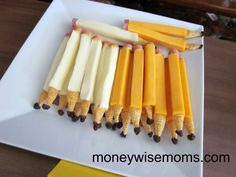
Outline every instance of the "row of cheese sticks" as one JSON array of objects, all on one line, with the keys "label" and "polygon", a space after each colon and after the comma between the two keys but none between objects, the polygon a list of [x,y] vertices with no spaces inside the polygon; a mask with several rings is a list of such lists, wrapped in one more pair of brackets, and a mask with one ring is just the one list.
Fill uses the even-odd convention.
[{"label": "row of cheese sticks", "polygon": [[[166,115],[165,92],[165,87],[164,68],[159,66],[164,60],[163,55],[159,52],[156,53],[154,44],[150,43],[146,44],[144,48],[139,45],[135,46],[132,52],[132,45],[127,45],[120,49],[117,45],[106,43],[102,44],[102,42],[97,36],[93,36],[84,30],[82,33],[80,29],[73,29],[71,35],[67,34],[60,46],[53,62],[38,102],[33,106],[37,109],[41,107],[48,110],[58,94],[60,98],[58,114],[64,114],[64,109],[68,104],[68,114],[72,117],[74,121],[79,120],[84,121],[88,112],[90,104],[94,103],[94,129],[101,127],[101,120],[105,111],[107,123],[107,127],[111,127],[114,116],[113,130],[119,125],[119,116],[122,110],[122,116],[129,119],[122,119],[123,125],[123,130],[122,135],[126,136],[128,131],[129,121],[127,120],[132,120],[136,134],[140,133],[140,121],[142,106],[147,113],[147,123],[152,124],[154,119],[154,127],[163,120],[165,120]],[[181,135],[183,118],[185,114],[183,107],[183,111],[179,113],[173,112],[173,118],[175,116],[177,133]],[[182,86],[177,84],[173,91],[174,95],[180,95],[172,103],[184,105],[183,100]],[[154,133],[154,139],[158,140],[161,133],[155,133],[156,132],[161,132],[164,127],[164,123],[162,123],[162,128],[155,129]],[[176,63],[177,58],[174,63],[175,68],[173,73],[180,72]],[[180,81],[179,77],[172,80],[175,86],[176,80]],[[189,134],[194,138],[193,129]],[[188,105],[190,105],[190,100],[186,100],[189,101]],[[185,89],[187,93],[189,89]],[[189,106],[191,113],[191,107]]]}]

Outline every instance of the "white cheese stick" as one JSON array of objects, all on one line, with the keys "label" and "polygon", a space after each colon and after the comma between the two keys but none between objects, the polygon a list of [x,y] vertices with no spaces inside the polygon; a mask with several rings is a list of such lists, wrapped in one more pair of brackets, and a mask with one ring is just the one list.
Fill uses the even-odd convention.
[{"label": "white cheese stick", "polygon": [[61,59],[66,47],[68,40],[70,36],[70,34],[66,34],[64,38],[59,46],[59,48],[57,50],[56,55],[55,55],[50,67],[46,80],[44,84],[43,89],[40,95],[40,97],[37,103],[34,104],[34,108],[36,109],[40,109],[40,108],[45,102],[47,98],[48,86],[51,79],[56,70],[59,63],[60,63]]},{"label": "white cheese stick", "polygon": [[58,93],[62,88],[66,80],[67,75],[74,65],[75,60],[79,45],[81,29],[76,29],[74,30],[73,30],[71,35],[69,39],[65,50],[61,60],[51,80],[49,84],[47,103],[47,105],[48,109],[51,104],[52,104],[56,97]]},{"label": "white cheese stick", "polygon": [[109,103],[112,87],[113,82],[116,68],[117,58],[118,60],[119,47],[116,45],[109,45],[107,49],[108,51],[107,58],[104,60],[103,65],[102,71],[99,79],[99,83],[95,89],[94,94],[96,99],[94,101],[95,106],[94,115],[94,130],[96,130],[101,127],[101,120],[105,112],[109,107]]},{"label": "white cheese stick", "polygon": [[87,33],[83,33],[82,32],[80,41],[80,45],[76,58],[75,63],[71,77],[69,80],[68,91],[67,100],[68,98],[68,111],[73,113],[75,105],[79,96],[80,91],[84,75],[85,69],[87,62],[90,50],[90,46],[92,37],[91,34]]},{"label": "white cheese stick", "polygon": [[93,100],[93,96],[95,84],[96,76],[102,48],[102,42],[97,36],[93,38],[90,47],[90,51],[88,59],[86,66],[85,72],[81,88],[80,96],[81,102],[81,115],[78,117],[84,121],[87,115],[89,108],[90,105]]},{"label": "white cheese stick", "polygon": [[130,32],[126,30],[107,24],[100,22],[90,20],[78,19],[73,19],[72,24],[73,27],[79,27],[84,28],[93,32],[94,33],[116,40],[131,43],[137,43],[139,40],[138,34],[136,33]]}]

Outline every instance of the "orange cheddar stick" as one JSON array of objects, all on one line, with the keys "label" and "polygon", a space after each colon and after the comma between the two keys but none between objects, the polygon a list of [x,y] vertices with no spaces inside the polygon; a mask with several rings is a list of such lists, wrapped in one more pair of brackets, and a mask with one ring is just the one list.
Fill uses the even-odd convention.
[{"label": "orange cheddar stick", "polygon": [[168,59],[165,59],[165,80],[166,96],[166,107],[167,111],[166,122],[168,128],[171,134],[171,140],[173,144],[177,144],[178,142],[176,131],[176,126],[173,118],[172,107],[171,100],[170,83],[169,72]]},{"label": "orange cheddar stick", "polygon": [[[113,84],[112,93],[110,101],[110,108],[114,117],[114,120],[113,129],[116,129],[118,125],[119,120],[119,116],[125,104],[126,99],[125,96],[127,95],[125,95],[127,84],[128,76],[130,61],[130,55],[132,47],[131,45],[127,45],[127,46],[122,47],[119,52],[119,56],[118,60],[117,65],[115,76]],[[108,125],[111,122],[107,122]]]},{"label": "orange cheddar stick", "polygon": [[148,123],[147,125],[147,120],[148,118],[147,113],[145,108],[142,109],[141,117],[141,121],[140,119],[141,124],[144,129],[148,134],[149,137],[152,137],[153,135],[152,129],[150,125]]},{"label": "orange cheddar stick", "polygon": [[136,25],[141,26],[148,29],[159,32],[169,35],[175,36],[177,37],[188,38],[192,38],[201,36],[202,34],[201,32],[197,32],[189,30],[185,28],[173,26],[160,24],[152,23],[148,22],[144,22],[131,20],[125,20],[124,25],[126,26],[132,24]]},{"label": "orange cheddar stick", "polygon": [[194,130],[194,124],[193,119],[191,106],[191,102],[189,90],[189,86],[188,81],[186,67],[185,62],[183,57],[181,55],[179,62],[180,67],[181,79],[183,94],[184,101],[185,111],[184,125],[187,130],[188,134],[188,136],[187,136],[189,140],[193,140],[195,139]]},{"label": "orange cheddar stick", "polygon": [[168,57],[169,71],[170,81],[171,101],[173,113],[173,118],[175,122],[177,130],[176,129],[176,133],[180,136],[182,136],[183,123],[184,119],[185,111],[184,103],[182,86],[181,79],[180,69],[179,62],[179,52],[176,50],[171,50]]},{"label": "orange cheddar stick", "polygon": [[167,111],[166,106],[166,98],[165,79],[165,66],[164,57],[162,53],[158,52],[156,55],[156,103],[154,113],[154,133],[153,140],[158,143],[160,140],[160,138],[165,126],[166,120]]},{"label": "orange cheddar stick", "polygon": [[155,50],[155,46],[153,43],[149,43],[145,45],[144,50],[145,55],[144,62],[144,86],[143,90],[144,90],[143,102],[143,106],[146,110],[148,118],[147,117],[147,122],[149,125],[153,123],[153,106],[155,106],[156,102],[156,78],[155,80],[156,72],[156,65]]},{"label": "orange cheddar stick", "polygon": [[126,100],[125,103],[124,107],[122,111],[121,115],[122,125],[123,123],[122,131],[120,135],[122,137],[126,137],[128,133],[128,129],[131,122],[130,109],[131,93],[132,76],[133,70],[133,53],[131,53],[130,56],[130,64],[129,68],[128,77],[126,85],[127,85],[125,95]]},{"label": "orange cheddar stick", "polygon": [[134,32],[139,34],[139,38],[140,37],[145,40],[153,42],[156,44],[159,44],[169,48],[173,48],[182,51],[199,49],[203,46],[199,44],[192,44],[188,43],[186,39],[170,36],[159,32],[144,28],[144,27],[132,24],[129,24],[128,27],[128,31]]},{"label": "orange cheddar stick", "polygon": [[141,115],[142,110],[143,90],[143,86],[144,66],[144,51],[141,45],[136,45],[134,51],[133,68],[132,77],[130,105],[130,114],[132,122],[134,126],[134,131],[136,135],[140,133],[140,124],[139,126]]}]

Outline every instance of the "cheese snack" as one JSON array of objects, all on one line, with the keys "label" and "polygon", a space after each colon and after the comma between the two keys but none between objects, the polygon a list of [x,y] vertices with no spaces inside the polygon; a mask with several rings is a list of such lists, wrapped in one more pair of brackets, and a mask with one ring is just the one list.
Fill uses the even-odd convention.
[{"label": "cheese snack", "polygon": [[156,97],[156,101],[154,113],[154,134],[153,139],[155,142],[159,142],[163,130],[164,130],[166,119],[167,112],[166,103],[166,97],[165,78],[165,65],[164,58],[163,54],[158,51],[157,52],[155,56],[156,56]]},{"label": "cheese snack", "polygon": [[171,140],[173,144],[177,144],[178,142],[176,131],[176,127],[175,122],[173,118],[173,114],[171,100],[170,82],[169,73],[168,59],[165,59],[165,80],[166,96],[166,107],[167,111],[166,122],[168,128],[171,134]]},{"label": "cheese snack", "polygon": [[144,86],[143,90],[144,90],[143,102],[143,106],[146,110],[148,118],[147,117],[147,122],[149,125],[153,123],[153,107],[155,106],[156,100],[156,78],[155,80],[156,72],[156,63],[155,50],[155,46],[153,43],[149,43],[145,45],[144,50],[145,57],[144,58]]},{"label": "cheese snack", "polygon": [[89,107],[94,98],[93,98],[95,83],[98,65],[99,63],[102,46],[102,42],[97,35],[96,37],[93,37],[90,47],[90,51],[88,59],[85,70],[85,72],[81,88],[80,96],[81,102],[81,115],[78,117],[81,119],[85,119],[89,110]]},{"label": "cheese snack", "polygon": [[138,39],[138,34],[130,32],[114,26],[100,22],[90,20],[80,19],[75,19],[75,17],[72,21],[72,26],[75,27],[80,27],[89,30],[98,35],[101,35],[112,39],[129,43],[134,43],[138,42],[139,38]]},{"label": "cheese snack", "polygon": [[147,113],[145,108],[143,108],[142,110],[141,117],[141,121],[140,119],[141,124],[144,129],[148,134],[149,137],[152,137],[153,135],[152,129],[151,125],[147,124],[147,120],[148,118]]},{"label": "cheese snack", "polygon": [[184,101],[185,111],[184,125],[187,130],[188,134],[187,136],[189,140],[193,140],[195,139],[194,130],[194,125],[192,113],[191,104],[190,94],[189,90],[187,74],[185,62],[183,57],[181,55],[180,57],[179,63],[180,67],[181,79],[183,94]]},{"label": "cheese snack", "polygon": [[131,24],[129,25],[128,26],[128,30],[132,32],[138,33],[139,37],[143,38],[145,40],[153,42],[156,44],[162,45],[168,48],[172,48],[177,49],[181,51],[192,50],[198,49],[202,47],[202,45],[198,44],[194,44],[188,43],[186,39],[170,36],[159,32],[144,28],[144,27],[132,24]]},{"label": "cheese snack", "polygon": [[179,61],[179,52],[176,50],[170,50],[168,58],[169,70],[170,83],[171,101],[173,114],[173,118],[175,122],[177,130],[176,129],[176,133],[180,136],[182,136],[183,123],[184,119],[185,111],[183,95],[183,91],[182,87],[180,70]]},{"label": "cheese snack", "polygon": [[123,109],[121,113],[122,128],[122,132],[120,134],[121,137],[126,137],[128,133],[128,129],[131,121],[130,110],[131,93],[132,78],[133,70],[133,53],[134,52],[130,53],[130,63],[128,71],[128,78],[126,84],[125,99],[126,97],[125,103]]},{"label": "cheese snack", "polygon": [[[112,114],[112,118],[114,115],[114,120],[113,129],[115,129],[118,127],[119,119],[120,114],[125,104],[126,99],[125,96],[127,95],[125,95],[127,84],[128,76],[130,61],[130,55],[132,47],[131,45],[126,45],[120,49],[119,54],[116,70],[115,76],[113,84],[112,92],[110,102],[110,107]],[[107,124],[111,124],[111,122],[107,122]]]},{"label": "cheese snack", "polygon": [[107,48],[108,53],[107,57],[102,63],[103,66],[101,74],[99,78],[95,78],[99,81],[99,84],[96,84],[95,90],[94,93],[94,102],[95,106],[94,111],[94,130],[97,130],[100,126],[101,128],[101,120],[106,110],[108,110],[109,106],[109,102],[111,94],[112,88],[116,67],[119,51],[119,47],[116,45],[110,44]]},{"label": "cheese snack", "polygon": [[140,121],[142,108],[143,94],[143,85],[144,65],[144,51],[141,45],[137,45],[136,47],[135,45],[134,54],[132,76],[131,92],[130,105],[130,112],[131,120],[134,126],[134,131],[136,135],[140,133],[140,124],[139,126]]},{"label": "cheese snack", "polygon": [[70,36],[70,34],[66,34],[64,37],[64,38],[59,46],[59,48],[57,50],[56,55],[55,55],[51,65],[45,82],[41,93],[39,98],[38,102],[34,104],[34,108],[36,109],[40,109],[42,105],[46,102],[48,93],[48,86],[50,81],[53,76],[53,75],[57,68],[58,64],[59,64],[65,49]]},{"label": "cheese snack", "polygon": [[75,58],[78,50],[80,38],[81,29],[76,29],[74,30],[73,30],[71,35],[69,39],[65,50],[61,60],[51,80],[49,84],[47,101],[47,105],[44,107],[47,109],[49,109],[51,104],[52,104],[56,97],[58,93],[62,88],[65,82],[66,82],[66,78],[70,70],[72,70],[73,65],[74,67]]},{"label": "cheese snack", "polygon": [[201,36],[202,34],[201,32],[197,32],[189,30],[185,28],[173,26],[160,24],[152,23],[148,22],[144,22],[132,20],[126,20],[125,19],[124,24],[125,29],[127,29],[128,25],[132,25],[132,24],[140,26],[147,29],[163,33],[169,35],[175,36],[177,37],[188,38],[192,38]]},{"label": "cheese snack", "polygon": [[75,61],[75,63],[71,77],[69,80],[68,91],[67,97],[68,101],[68,110],[69,114],[74,111],[74,108],[79,96],[80,91],[85,70],[90,50],[89,52],[92,37],[91,34],[87,33],[88,32],[83,32],[81,35],[80,44],[77,55]]}]

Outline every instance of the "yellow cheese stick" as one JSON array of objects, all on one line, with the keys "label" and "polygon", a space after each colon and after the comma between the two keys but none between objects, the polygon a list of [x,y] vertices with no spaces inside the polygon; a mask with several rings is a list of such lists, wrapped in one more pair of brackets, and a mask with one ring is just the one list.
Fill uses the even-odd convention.
[{"label": "yellow cheese stick", "polygon": [[171,134],[171,140],[173,144],[177,144],[178,142],[176,131],[176,127],[173,117],[172,107],[171,100],[170,82],[169,73],[168,59],[165,59],[165,80],[166,96],[166,108],[167,112],[166,121],[167,126]]},{"label": "yellow cheese stick", "polygon": [[69,40],[68,41],[66,48],[64,52],[61,60],[51,80],[50,81],[48,90],[47,105],[45,105],[44,109],[49,109],[51,104],[52,104],[56,97],[58,93],[62,88],[65,82],[66,82],[66,78],[68,74],[74,65],[75,58],[78,50],[80,39],[80,35],[81,31],[80,29],[77,29],[73,30]]},{"label": "yellow cheese stick", "polygon": [[132,43],[138,42],[138,34],[130,32],[125,30],[111,25],[96,21],[81,19],[73,19],[72,24],[73,27],[78,27],[84,28],[93,32],[97,34],[97,35],[101,35],[112,39],[125,42]]},{"label": "yellow cheese stick", "polygon": [[156,82],[155,78],[156,72],[156,67],[155,50],[155,46],[153,43],[149,43],[145,45],[144,50],[145,54],[144,63],[144,88],[143,105],[145,108],[146,109],[148,118],[147,121],[148,124],[152,124],[153,122],[153,106],[155,106],[156,100]]},{"label": "yellow cheese stick", "polygon": [[51,65],[45,82],[39,99],[37,103],[34,104],[34,108],[36,109],[40,109],[42,105],[46,102],[48,93],[48,86],[50,81],[53,76],[53,75],[57,68],[58,64],[59,64],[67,44],[70,34],[66,34],[64,38],[59,46],[59,48],[57,50],[56,55],[55,55]]},{"label": "yellow cheese stick", "polygon": [[171,50],[168,57],[169,71],[170,80],[171,96],[171,101],[173,113],[173,118],[175,122],[177,130],[176,129],[176,133],[180,136],[182,136],[183,123],[184,119],[185,111],[184,105],[183,94],[181,79],[179,61],[179,52],[176,50]]},{"label": "yellow cheese stick", "polygon": [[100,58],[100,56],[102,48],[102,42],[99,37],[95,36],[92,40],[90,47],[90,51],[88,59],[86,66],[85,72],[81,88],[80,96],[81,102],[81,116],[80,114],[79,118],[85,120],[89,110],[89,107],[94,98],[93,99],[97,71]]},{"label": "yellow cheese stick", "polygon": [[125,102],[121,115],[122,125],[123,123],[122,131],[120,135],[122,137],[126,137],[128,133],[128,129],[131,121],[130,110],[131,93],[132,76],[133,70],[133,53],[130,53],[130,63],[128,73],[128,77],[126,85],[127,85],[125,94],[125,98],[126,98]]},{"label": "yellow cheese stick", "polygon": [[147,132],[149,137],[152,137],[153,135],[153,134],[152,130],[151,125],[147,124],[147,120],[148,118],[147,113],[145,108],[143,108],[142,111],[141,116],[141,120],[140,121],[142,125],[142,126],[146,132]]},{"label": "yellow cheese stick", "polygon": [[148,22],[144,22],[131,20],[125,20],[124,24],[126,29],[128,25],[132,25],[132,24],[144,27],[145,28],[155,31],[160,32],[165,34],[179,37],[188,38],[198,37],[202,35],[201,32],[197,32],[189,30],[185,28],[173,26],[160,24],[152,23]]},{"label": "yellow cheese stick", "polygon": [[185,108],[185,112],[184,125],[188,132],[188,136],[187,136],[189,140],[194,140],[195,137],[194,132],[194,124],[192,115],[191,102],[189,88],[188,84],[188,80],[186,68],[185,62],[183,57],[180,57],[179,63],[180,67],[181,79],[183,94]]},{"label": "yellow cheese stick", "polygon": [[[114,120],[113,129],[116,129],[118,125],[119,120],[119,116],[125,104],[126,99],[125,95],[127,84],[128,76],[130,61],[130,55],[132,47],[131,45],[127,45],[127,46],[122,47],[119,52],[119,56],[116,69],[115,77],[114,79],[112,93],[110,101],[110,108],[114,117]],[[108,124],[110,123],[108,122],[107,122]]]},{"label": "yellow cheese stick", "polygon": [[79,96],[83,78],[84,76],[85,69],[87,62],[89,54],[89,52],[92,36],[87,32],[83,32],[81,35],[80,44],[77,55],[75,60],[75,64],[73,68],[73,71],[70,78],[69,79],[68,88],[68,92],[67,96],[68,100],[68,114],[72,114],[72,113],[74,110],[74,108]]},{"label": "yellow cheese stick", "polygon": [[132,78],[131,90],[130,109],[130,113],[132,122],[134,126],[134,130],[135,134],[139,134],[140,132],[140,124],[139,126],[140,121],[142,108],[143,94],[143,86],[144,66],[144,51],[141,45],[136,45],[134,51],[133,67]]},{"label": "yellow cheese stick", "polygon": [[202,47],[203,46],[198,44],[194,44],[186,43],[188,42],[184,39],[167,35],[162,33],[144,28],[144,27],[132,24],[128,26],[128,30],[132,32],[135,32],[139,34],[139,37],[143,38],[145,40],[153,42],[156,44],[162,45],[166,47],[171,48],[177,49],[181,51],[189,50],[193,50],[198,49]]},{"label": "yellow cheese stick", "polygon": [[154,134],[153,139],[155,142],[159,142],[160,140],[160,138],[165,126],[167,112],[166,105],[166,99],[165,80],[165,70],[164,57],[162,53],[158,52],[156,55],[156,97],[156,101],[154,113]]}]

